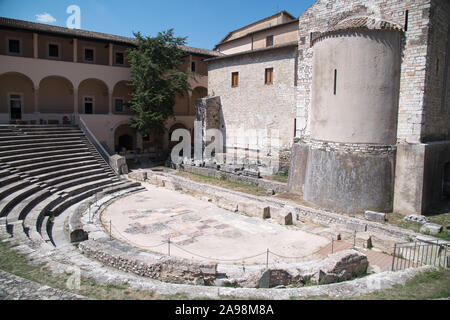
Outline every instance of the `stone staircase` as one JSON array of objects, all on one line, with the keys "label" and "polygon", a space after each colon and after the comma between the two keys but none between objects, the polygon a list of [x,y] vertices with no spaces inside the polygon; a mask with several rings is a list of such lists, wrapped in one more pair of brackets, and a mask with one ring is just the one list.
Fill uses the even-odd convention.
[{"label": "stone staircase", "polygon": [[27,243],[55,245],[52,239],[54,221],[68,208],[99,194],[104,195],[126,190],[135,191],[144,189],[139,183],[131,182],[118,176],[104,160],[80,129],[75,126],[41,125],[10,125],[0,127],[0,233],[8,234],[17,240]]}]

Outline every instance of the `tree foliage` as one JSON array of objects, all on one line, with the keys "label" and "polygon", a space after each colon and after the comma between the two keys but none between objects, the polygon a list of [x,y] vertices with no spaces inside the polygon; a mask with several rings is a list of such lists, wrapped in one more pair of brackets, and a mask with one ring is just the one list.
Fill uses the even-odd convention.
[{"label": "tree foliage", "polygon": [[174,115],[174,107],[176,95],[183,95],[187,93],[190,88],[188,81],[190,74],[185,70],[178,70],[186,54],[179,46],[185,44],[186,38],[178,37],[174,36],[173,29],[161,32],[155,37],[143,37],[139,32],[134,34],[137,41],[137,48],[128,52],[128,59],[130,63],[131,78],[130,83],[134,90],[132,94],[132,98],[130,102],[130,107],[133,113],[130,125],[144,136],[154,134],[160,134],[164,132],[166,123],[168,118]]}]

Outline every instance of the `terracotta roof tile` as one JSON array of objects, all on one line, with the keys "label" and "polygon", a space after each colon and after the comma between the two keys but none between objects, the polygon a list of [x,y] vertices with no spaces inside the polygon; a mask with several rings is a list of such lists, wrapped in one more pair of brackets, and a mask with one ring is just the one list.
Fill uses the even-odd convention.
[{"label": "terracotta roof tile", "polygon": [[[4,17],[0,17],[0,27],[3,27],[40,32],[56,34],[66,36],[88,39],[104,41],[119,43],[127,45],[135,45],[137,39],[133,38],[120,36],[78,29],[72,29],[56,26],[8,18]],[[210,50],[190,47],[188,46],[181,46],[179,47],[189,53],[198,54],[209,56],[219,56],[220,53]]]}]

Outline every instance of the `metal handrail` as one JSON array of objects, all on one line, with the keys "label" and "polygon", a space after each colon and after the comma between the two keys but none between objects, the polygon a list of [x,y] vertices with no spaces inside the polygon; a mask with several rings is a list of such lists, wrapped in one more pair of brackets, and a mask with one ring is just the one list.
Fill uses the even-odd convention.
[{"label": "metal handrail", "polygon": [[111,155],[96,138],[94,134],[90,131],[83,119],[79,115],[78,119],[79,119],[80,130],[81,129],[87,138],[94,146],[102,157],[108,166],[117,174],[119,174],[110,164],[110,163],[109,159]]}]

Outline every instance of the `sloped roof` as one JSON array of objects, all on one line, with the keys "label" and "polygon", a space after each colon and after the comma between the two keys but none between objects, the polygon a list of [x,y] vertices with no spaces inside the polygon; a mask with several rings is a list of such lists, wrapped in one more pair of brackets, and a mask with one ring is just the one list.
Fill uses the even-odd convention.
[{"label": "sloped roof", "polygon": [[[113,42],[113,43],[136,46],[136,39],[134,38],[120,36],[85,30],[74,29],[26,21],[8,18],[4,17],[0,17],[0,27],[32,31],[33,32],[39,32],[71,37],[86,39],[91,40]],[[189,53],[210,56],[219,56],[220,53],[210,50],[197,48],[186,46],[180,46],[181,49]]]},{"label": "sloped roof", "polygon": [[231,36],[235,33],[243,30],[246,28],[256,25],[260,23],[278,16],[285,15],[289,17],[289,18],[293,20],[291,21],[273,26],[271,26],[251,31],[235,39],[231,39],[234,40],[239,39],[254,33],[266,30],[272,28],[277,27],[298,21],[298,19],[293,16],[289,13],[287,11],[283,10],[273,15],[259,20],[250,24],[234,30],[228,33],[219,43],[215,45],[214,49],[215,49],[221,44],[228,42]]}]

